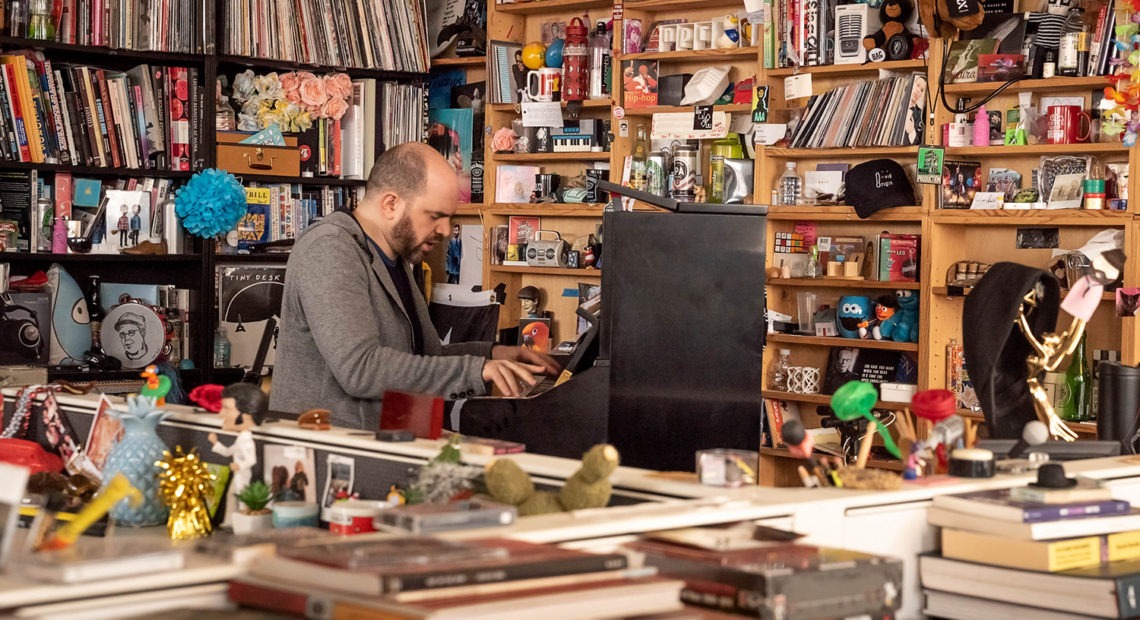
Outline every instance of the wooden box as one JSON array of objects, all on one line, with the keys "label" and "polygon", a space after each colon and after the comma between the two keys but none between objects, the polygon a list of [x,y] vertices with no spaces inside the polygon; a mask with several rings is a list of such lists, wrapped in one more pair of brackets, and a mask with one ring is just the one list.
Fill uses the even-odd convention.
[{"label": "wooden box", "polygon": [[292,136],[286,137],[286,146],[275,146],[248,144],[239,144],[240,140],[250,135],[239,132],[217,132],[217,166],[236,175],[246,174],[291,177],[300,177],[300,152],[297,146],[297,138]]}]

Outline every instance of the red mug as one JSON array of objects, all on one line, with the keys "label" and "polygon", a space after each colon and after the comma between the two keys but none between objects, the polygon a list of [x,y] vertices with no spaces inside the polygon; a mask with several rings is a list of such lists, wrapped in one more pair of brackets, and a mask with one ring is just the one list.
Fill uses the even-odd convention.
[{"label": "red mug", "polygon": [[[1076,105],[1057,105],[1047,107],[1047,131],[1046,136],[1048,144],[1068,144],[1089,141],[1091,129],[1091,116]],[[1087,124],[1082,131],[1081,124],[1082,118]]]}]

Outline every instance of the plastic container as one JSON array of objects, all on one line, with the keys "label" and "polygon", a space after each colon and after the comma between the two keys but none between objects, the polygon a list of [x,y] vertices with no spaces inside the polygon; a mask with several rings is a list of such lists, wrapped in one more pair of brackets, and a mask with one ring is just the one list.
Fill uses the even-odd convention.
[{"label": "plastic container", "polygon": [[351,535],[376,531],[373,521],[382,511],[390,506],[389,502],[376,500],[348,500],[333,503],[327,510],[327,519],[329,523],[329,531],[334,534],[343,535]]},{"label": "plastic container", "polygon": [[272,509],[272,517],[274,528],[286,528],[306,526],[317,527],[319,523],[320,506],[315,503],[296,501],[274,502]]}]

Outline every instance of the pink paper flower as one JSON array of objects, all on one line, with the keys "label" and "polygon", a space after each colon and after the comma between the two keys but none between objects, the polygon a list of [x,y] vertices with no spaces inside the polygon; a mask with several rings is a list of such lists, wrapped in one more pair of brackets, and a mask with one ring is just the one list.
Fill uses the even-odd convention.
[{"label": "pink paper flower", "polygon": [[322,108],[320,116],[323,118],[329,118],[335,120],[341,119],[348,109],[348,105],[344,99],[337,97],[333,97],[326,102]]},{"label": "pink paper flower", "polygon": [[286,90],[284,94],[287,101],[294,104],[301,104],[301,97],[300,88],[290,90]]},{"label": "pink paper flower", "polygon": [[507,127],[503,127],[495,132],[492,139],[492,147],[495,152],[511,152],[514,147],[514,143],[517,137],[514,131]]},{"label": "pink paper flower", "polygon": [[325,88],[324,81],[318,78],[314,77],[302,81],[300,89],[301,100],[306,104],[310,106],[322,106],[328,99],[328,94]]},{"label": "pink paper flower", "polygon": [[341,81],[337,79],[336,75],[331,74],[324,77],[324,85],[327,93],[330,99],[346,99],[351,92],[351,81],[348,90],[344,89]]},{"label": "pink paper flower", "polygon": [[301,81],[296,72],[289,72],[280,76],[280,84],[287,96],[290,91],[296,91],[300,86]]}]

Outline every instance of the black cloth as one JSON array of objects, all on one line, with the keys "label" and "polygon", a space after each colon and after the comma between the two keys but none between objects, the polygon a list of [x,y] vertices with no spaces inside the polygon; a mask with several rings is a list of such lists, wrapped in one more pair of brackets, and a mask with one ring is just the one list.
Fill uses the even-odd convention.
[{"label": "black cloth", "polygon": [[962,329],[966,367],[981,405],[991,437],[997,439],[1020,439],[1024,424],[1037,418],[1027,383],[1028,374],[1027,359],[1034,351],[1017,326],[1018,311],[1025,295],[1036,287],[1041,287],[1037,307],[1029,314],[1029,325],[1038,340],[1042,334],[1055,331],[1060,307],[1060,288],[1057,279],[1046,271],[1014,263],[1002,262],[993,265],[965,300]]},{"label": "black cloth", "polygon": [[413,352],[417,355],[424,355],[423,336],[422,328],[415,309],[412,284],[402,263],[401,259],[390,259],[370,237],[369,240],[385,265],[399,295],[401,304],[411,323],[413,335]]}]

